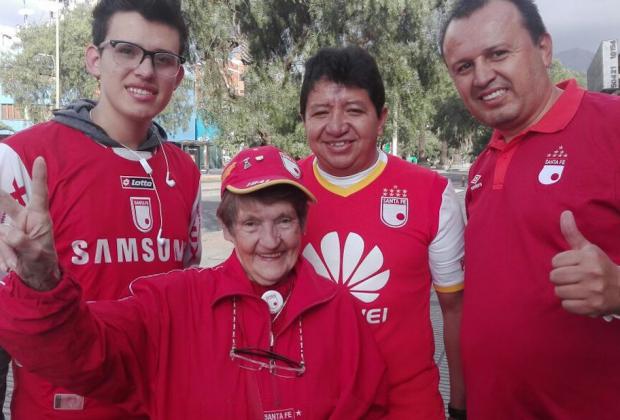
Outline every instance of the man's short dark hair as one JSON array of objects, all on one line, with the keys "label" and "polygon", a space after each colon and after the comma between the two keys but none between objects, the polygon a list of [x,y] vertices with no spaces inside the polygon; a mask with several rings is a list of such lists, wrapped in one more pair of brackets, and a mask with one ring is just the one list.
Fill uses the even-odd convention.
[{"label": "man's short dark hair", "polygon": [[180,0],[100,0],[93,10],[92,37],[94,46],[99,46],[106,38],[109,28],[109,23],[110,19],[115,13],[122,12],[136,12],[142,16],[147,21],[165,24],[178,31],[180,43],[180,47],[178,54],[183,55],[187,47],[188,31],[187,26],[180,8]]},{"label": "man's short dark hair", "polygon": [[[547,31],[536,4],[531,0],[501,0],[511,3],[517,8],[522,17],[524,27],[527,29],[534,44],[537,44],[542,36],[547,33]],[[440,37],[440,50],[443,57],[443,46],[445,37],[448,26],[452,21],[468,17],[491,2],[500,0],[457,0],[444,23],[441,30]]]},{"label": "man's short dark hair", "polygon": [[305,226],[309,202],[308,196],[301,190],[293,185],[285,184],[280,184],[261,189],[247,194],[238,194],[227,191],[224,192],[222,199],[215,213],[229,231],[232,231],[234,224],[237,220],[239,205],[241,201],[256,201],[264,205],[271,205],[278,202],[289,202],[294,208],[301,227]]},{"label": "man's short dark hair", "polygon": [[385,91],[382,78],[375,60],[366,50],[356,46],[351,46],[343,48],[322,48],[305,63],[305,72],[300,95],[300,112],[303,119],[309,94],[317,83],[324,80],[350,87],[356,87],[366,90],[376,110],[378,117],[381,113],[385,103]]}]

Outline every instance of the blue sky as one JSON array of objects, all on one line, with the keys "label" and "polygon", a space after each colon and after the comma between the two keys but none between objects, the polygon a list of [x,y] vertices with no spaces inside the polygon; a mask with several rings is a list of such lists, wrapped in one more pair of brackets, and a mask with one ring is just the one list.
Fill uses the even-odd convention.
[{"label": "blue sky", "polygon": [[[580,48],[595,52],[601,40],[606,39],[620,39],[620,0],[537,0],[538,7],[550,33],[554,41],[554,48],[556,52],[574,48]],[[25,6],[35,12],[29,19],[36,21],[49,17],[49,13],[42,10],[51,1],[47,0],[0,0],[2,4],[0,11],[0,24],[13,26],[23,22],[23,17],[17,12]]]}]

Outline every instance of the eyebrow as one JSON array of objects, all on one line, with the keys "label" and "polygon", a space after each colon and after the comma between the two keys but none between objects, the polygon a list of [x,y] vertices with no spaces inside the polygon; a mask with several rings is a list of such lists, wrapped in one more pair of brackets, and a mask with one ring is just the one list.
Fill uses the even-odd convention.
[{"label": "eyebrow", "polygon": [[501,49],[510,49],[510,47],[504,42],[496,44],[495,44],[483,50],[483,53],[487,54],[494,51],[494,50]]},{"label": "eyebrow", "polygon": [[345,105],[357,105],[361,107],[365,107],[367,105],[361,100],[350,100],[346,102]]},{"label": "eyebrow", "polygon": [[[310,104],[307,108],[312,109],[324,107],[330,107],[332,106],[329,101],[325,101],[327,102],[322,102]],[[364,101],[355,99],[351,99],[353,100],[347,100],[344,105],[356,105],[361,107],[365,107],[365,105]]]},{"label": "eyebrow", "polygon": [[[510,49],[510,47],[504,42],[496,44],[495,44],[482,50],[482,55],[485,56],[499,49]],[[451,64],[450,67],[458,65],[465,63],[475,61],[471,58],[466,58],[457,61]]]}]

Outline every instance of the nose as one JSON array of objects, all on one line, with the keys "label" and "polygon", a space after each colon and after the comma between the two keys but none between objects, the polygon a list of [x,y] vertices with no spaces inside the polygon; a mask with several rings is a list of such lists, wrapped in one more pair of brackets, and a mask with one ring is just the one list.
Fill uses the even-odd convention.
[{"label": "nose", "polygon": [[280,243],[281,239],[280,233],[275,225],[265,226],[261,233],[260,238],[261,243],[265,248],[270,249],[274,249],[278,247]]},{"label": "nose", "polygon": [[345,113],[341,110],[336,109],[331,112],[325,129],[328,135],[335,137],[339,137],[346,133],[349,126],[346,120]]},{"label": "nose", "polygon": [[495,72],[492,66],[481,60],[475,64],[474,69],[474,78],[473,82],[476,87],[484,87],[488,85],[495,77]]},{"label": "nose", "polygon": [[134,70],[135,73],[143,77],[150,77],[154,75],[155,71],[154,67],[153,56],[145,54],[142,59],[138,65]]}]

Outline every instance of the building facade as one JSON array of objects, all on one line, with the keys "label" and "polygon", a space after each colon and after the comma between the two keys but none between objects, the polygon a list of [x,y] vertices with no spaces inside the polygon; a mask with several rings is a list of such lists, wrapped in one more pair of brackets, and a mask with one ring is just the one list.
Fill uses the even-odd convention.
[{"label": "building facade", "polygon": [[619,71],[620,65],[618,51],[618,39],[611,39],[602,41],[587,71],[587,84],[588,90],[609,93],[615,93],[620,91],[620,84]]},{"label": "building facade", "polygon": [[[16,105],[14,100],[4,92],[0,83],[0,139],[4,138],[18,131],[28,127],[33,124],[29,120],[24,108]],[[0,55],[9,53],[11,49],[18,41],[16,34],[17,30],[13,27],[0,25]]]}]

